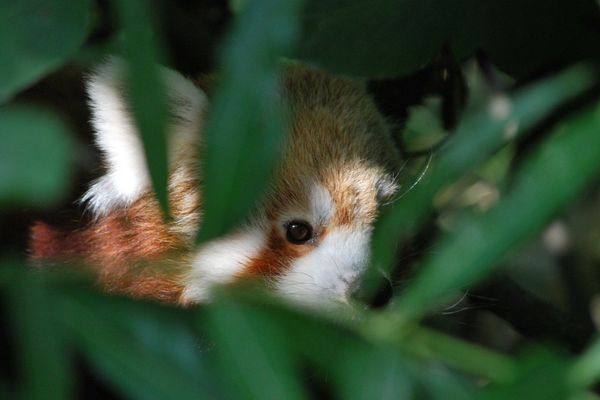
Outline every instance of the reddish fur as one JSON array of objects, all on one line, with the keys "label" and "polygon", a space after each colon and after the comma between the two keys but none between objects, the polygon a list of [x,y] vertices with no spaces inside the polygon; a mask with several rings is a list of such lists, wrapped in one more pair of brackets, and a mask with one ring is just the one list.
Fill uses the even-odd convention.
[{"label": "reddish fur", "polygon": [[287,269],[290,265],[294,258],[298,256],[298,251],[290,246],[283,238],[281,238],[276,230],[272,229],[268,237],[267,245],[258,255],[251,259],[240,274],[240,278],[248,276],[275,276]]},{"label": "reddish fur", "polygon": [[78,254],[83,250],[76,247],[76,242],[71,243],[69,247],[65,245],[67,236],[70,236],[59,230],[54,228],[43,222],[38,221],[31,227],[30,239],[30,244],[31,260],[38,261],[50,260],[60,258],[69,258]]},{"label": "reddish fur", "polygon": [[162,301],[177,302],[182,289],[179,277],[180,271],[180,258],[179,253],[185,246],[181,238],[169,231],[153,201],[143,197],[127,209],[118,210],[100,219],[88,227],[65,235],[43,223],[37,223],[32,229],[31,243],[32,261],[81,261],[91,266],[106,290],[126,293],[135,297],[151,297]]},{"label": "reddish fur", "polygon": [[[377,182],[398,165],[387,127],[361,84],[303,67],[291,67],[286,70],[282,91],[290,106],[289,136],[282,159],[263,207],[267,221],[265,225],[272,224],[265,246],[236,274],[236,278],[282,276],[292,265],[294,260],[312,251],[328,230],[340,227],[363,230],[372,224],[377,214]],[[123,292],[136,297],[148,297],[179,303],[186,277],[193,263],[193,236],[202,223],[202,193],[198,180],[198,143],[192,142],[177,154],[170,180],[169,194],[175,222],[165,225],[155,201],[148,193],[126,209],[117,209],[84,229],[65,234],[39,222],[32,230],[32,258],[39,261],[66,260],[83,261],[94,268],[100,283],[108,290]],[[314,244],[294,245],[287,242],[277,220],[289,210],[305,210],[310,200],[307,195],[315,182],[328,189],[335,211],[330,220],[322,226]]]},{"label": "reddish fur", "polygon": [[[262,276],[275,277],[283,273],[290,268],[294,259],[298,258],[310,252],[316,244],[295,245],[288,242],[276,228],[272,228],[269,234],[266,246],[261,252],[247,263],[238,277],[243,278],[251,276]],[[318,240],[322,239],[324,232],[319,235]]]}]

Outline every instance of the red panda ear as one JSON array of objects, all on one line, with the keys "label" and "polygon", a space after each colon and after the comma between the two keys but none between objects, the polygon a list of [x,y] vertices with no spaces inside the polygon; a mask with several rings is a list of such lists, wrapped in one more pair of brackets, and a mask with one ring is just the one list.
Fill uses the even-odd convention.
[{"label": "red panda ear", "polygon": [[386,175],[379,179],[376,185],[377,191],[377,199],[380,204],[386,204],[392,201],[399,187],[398,183],[394,179],[391,175]]},{"label": "red panda ear", "polygon": [[[102,153],[107,173],[94,184],[82,199],[96,215],[103,215],[116,207],[129,205],[139,198],[150,184],[143,147],[127,101],[124,76],[124,62],[117,58],[113,58],[94,70],[86,83],[86,87],[92,112],[92,122],[95,132],[95,141]],[[206,95],[190,81],[174,71],[161,67],[161,75],[164,81],[169,105],[170,120],[169,133],[169,154],[172,162],[173,147],[182,142],[182,137],[197,137],[206,103]]]}]

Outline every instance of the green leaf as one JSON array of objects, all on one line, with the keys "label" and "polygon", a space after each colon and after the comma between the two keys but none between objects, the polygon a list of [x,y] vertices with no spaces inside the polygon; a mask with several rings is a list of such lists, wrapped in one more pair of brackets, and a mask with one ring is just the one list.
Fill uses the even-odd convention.
[{"label": "green leaf", "polygon": [[570,385],[575,388],[583,388],[595,384],[600,378],[600,338],[598,336],[588,348],[574,363],[569,372],[568,379]]},{"label": "green leaf", "polygon": [[484,2],[476,0],[445,1],[425,0],[376,0],[368,2],[356,0],[341,0],[331,1],[309,0],[303,12],[302,34],[298,52],[300,57],[335,72],[373,78],[390,78],[408,74],[423,67],[439,55],[444,47],[449,48],[456,59],[460,60],[482,49],[507,72],[522,76],[541,68],[545,64],[577,60],[592,56],[598,51],[598,32],[583,23],[586,17],[597,12],[591,2],[563,0],[549,2],[544,0],[529,0],[524,3],[519,0]]},{"label": "green leaf", "polygon": [[399,350],[407,354],[431,361],[443,362],[447,365],[468,373],[488,379],[494,382],[510,382],[515,376],[516,364],[509,357],[485,348],[434,330],[417,326],[407,322],[399,312],[386,312],[371,315],[366,323],[358,327],[365,338],[376,343],[384,343],[395,346]]},{"label": "green leaf", "polygon": [[62,399],[69,398],[72,393],[72,373],[67,352],[66,344],[57,320],[55,303],[45,286],[41,276],[25,272],[25,266],[21,263],[7,263],[2,263],[1,268],[6,270],[11,269],[11,284],[7,290],[11,331],[15,345],[17,360],[19,364],[21,375],[20,396],[27,399]]},{"label": "green leaf", "polygon": [[0,104],[14,94],[63,64],[81,44],[86,36],[90,18],[90,2],[86,0],[77,1],[61,0],[21,0],[17,1],[1,1],[0,6],[0,46],[1,52],[0,61]]},{"label": "green leaf", "polygon": [[[371,266],[363,282],[363,295],[368,296],[376,288],[381,271],[389,271],[392,266],[395,246],[421,223],[431,210],[433,205],[433,199],[439,190],[471,169],[486,160],[488,156],[524,133],[561,104],[583,93],[596,82],[596,76],[592,69],[584,67],[576,67],[516,93],[511,99],[493,98],[488,109],[483,109],[466,116],[450,139],[436,157],[424,180],[383,213],[376,227],[373,242],[373,254]],[[489,111],[496,108],[495,112]]]},{"label": "green leaf", "polygon": [[413,398],[413,387],[411,372],[396,349],[374,346],[355,346],[347,349],[345,353],[337,362],[337,382],[340,392],[340,398],[347,399],[365,400],[376,399],[406,399]]},{"label": "green leaf", "polygon": [[427,0],[377,0],[366,2],[350,0],[324,1],[315,0],[308,1],[303,13],[302,35],[298,52],[300,57],[335,72],[374,78],[383,78],[404,75],[424,66],[441,50],[450,22],[449,16],[445,14],[442,2]]},{"label": "green leaf", "polygon": [[290,344],[274,316],[231,301],[222,300],[209,308],[205,326],[214,341],[218,364],[224,384],[228,387],[232,399],[306,399],[294,368],[294,359]]},{"label": "green leaf", "polygon": [[141,0],[114,0],[123,28],[125,49],[127,61],[127,79],[129,99],[131,103],[133,114],[139,129],[144,148],[153,188],[157,199],[165,215],[169,216],[168,185],[168,146],[166,134],[168,111],[163,82],[160,77],[157,61],[161,52],[160,38],[157,34],[157,25],[151,3]]},{"label": "green leaf", "polygon": [[14,205],[42,207],[51,205],[59,200],[64,194],[67,189],[71,172],[70,163],[72,151],[72,142],[65,124],[54,115],[42,110],[13,106],[0,108],[0,205]]},{"label": "green leaf", "polygon": [[444,237],[438,244],[434,255],[425,259],[417,275],[397,304],[397,309],[413,317],[420,316],[451,292],[471,285],[495,269],[508,252],[538,233],[555,214],[572,201],[600,174],[600,137],[597,133],[600,128],[600,108],[596,106],[583,112],[559,125],[553,134],[535,154],[531,155],[517,175],[513,187],[493,210],[480,218],[466,221],[451,235]]},{"label": "green leaf", "polygon": [[422,391],[429,394],[429,398],[443,400],[449,399],[456,400],[469,400],[473,399],[476,393],[476,384],[470,380],[465,376],[452,371],[439,364],[433,363],[419,369],[418,374]]},{"label": "green leaf", "polygon": [[215,392],[211,374],[202,362],[203,358],[199,344],[191,335],[189,326],[178,314],[178,310],[165,309],[147,304],[110,298],[91,293],[63,292],[60,301],[62,319],[74,343],[97,371],[125,396],[138,399],[207,399],[219,397]]},{"label": "green leaf", "polygon": [[273,167],[277,160],[284,135],[284,108],[278,96],[278,57],[286,55],[294,40],[296,32],[296,16],[300,4],[299,0],[285,1],[268,0],[249,3],[239,15],[223,53],[220,78],[222,83],[216,94],[206,130],[205,147],[201,158],[204,164],[204,219],[199,235],[199,241],[222,234],[245,216],[267,184]]},{"label": "green leaf", "polygon": [[409,108],[409,115],[404,128],[403,140],[406,150],[413,152],[423,151],[433,147],[442,141],[447,134],[447,132],[442,125],[441,116],[441,98],[430,97],[424,100],[424,104]]},{"label": "green leaf", "polygon": [[569,398],[569,390],[566,384],[566,375],[568,363],[558,355],[544,349],[533,351],[530,350],[521,355],[518,360],[519,370],[513,382],[503,385],[492,386],[485,391],[481,396],[474,397],[478,399],[495,400],[514,399],[549,400],[560,400]]}]

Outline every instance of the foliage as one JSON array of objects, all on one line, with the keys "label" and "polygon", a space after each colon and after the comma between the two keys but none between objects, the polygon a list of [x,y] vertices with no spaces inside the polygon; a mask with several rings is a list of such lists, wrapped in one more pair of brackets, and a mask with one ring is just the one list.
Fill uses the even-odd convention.
[{"label": "foliage", "polygon": [[[87,287],[85,277],[28,270],[24,257],[2,256],[0,282],[13,360],[0,380],[0,396],[51,399],[73,398],[85,383],[76,366],[83,364],[116,395],[138,399],[197,398],[300,399],[318,395],[350,399],[390,398],[463,399],[525,398],[529,399],[596,398],[591,389],[600,379],[600,338],[573,353],[562,343],[550,345],[524,333],[523,344],[511,355],[434,327],[428,320],[447,309],[460,293],[509,265],[511,256],[533,239],[565,209],[577,207],[579,199],[600,177],[600,108],[596,59],[599,55],[600,15],[597,2],[559,0],[514,2],[379,0],[300,1],[234,1],[237,13],[219,52],[222,76],[208,122],[203,180],[207,188],[205,228],[198,234],[201,241],[225,232],[250,209],[268,180],[282,135],[281,110],[272,107],[279,61],[283,57],[314,63],[326,69],[368,79],[396,78],[439,67],[473,77],[492,73],[502,84],[466,82],[471,100],[464,112],[457,110],[458,125],[449,126],[431,102],[411,107],[407,124],[417,142],[428,143],[427,134],[447,135],[439,149],[425,161],[429,166],[382,215],[374,235],[372,264],[365,278],[362,298],[371,301],[382,284],[381,276],[393,276],[401,262],[397,247],[424,232],[437,216],[453,216],[454,223],[427,236],[433,252],[422,251],[415,259],[419,269],[384,310],[356,308],[336,315],[293,309],[260,292],[225,289],[212,304],[192,309],[178,309],[101,294]],[[117,48],[127,59],[136,121],[141,130],[156,196],[168,213],[166,194],[165,108],[155,62],[170,52],[160,14],[164,3],[114,0],[108,6],[118,16],[115,36],[92,41],[106,15],[105,3],[25,0],[0,4],[0,206],[9,211],[22,208],[45,210],[67,193],[73,144],[70,128],[49,111],[21,104],[20,92],[67,63],[93,64]],[[498,198],[483,212],[465,206],[453,213],[438,205],[439,199],[508,153],[510,157]],[[466,73],[475,55],[484,73]],[[525,149],[512,158],[513,148]]]}]

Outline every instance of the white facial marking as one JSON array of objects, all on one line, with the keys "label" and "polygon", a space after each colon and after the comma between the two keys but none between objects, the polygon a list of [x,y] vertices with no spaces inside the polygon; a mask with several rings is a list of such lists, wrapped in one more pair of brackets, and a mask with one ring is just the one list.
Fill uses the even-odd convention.
[{"label": "white facial marking", "polygon": [[306,255],[294,261],[289,271],[280,278],[276,287],[276,291],[288,298],[301,304],[312,306],[321,306],[325,304],[346,303],[353,285],[367,266],[369,255],[369,249],[370,231],[356,231],[349,229],[336,229],[329,232],[316,248]]},{"label": "white facial marking", "polygon": [[310,206],[311,212],[315,218],[318,223],[325,224],[333,215],[335,211],[335,207],[332,200],[331,196],[328,190],[323,186],[319,184],[315,184],[312,188],[311,192],[310,201]]},{"label": "white facial marking", "polygon": [[[96,143],[102,153],[108,170],[104,176],[95,182],[82,199],[95,215],[103,215],[115,207],[126,206],[135,201],[149,187],[150,181],[142,144],[124,95],[123,63],[117,59],[112,59],[97,69],[87,84],[87,90],[93,114],[92,123],[94,127]],[[175,72],[163,69],[161,73],[165,82],[169,99],[172,104],[172,114],[176,116],[170,129],[170,160],[176,159],[178,154],[190,146],[190,141],[197,142],[200,115],[206,103],[206,99],[204,93],[187,80]]]},{"label": "white facial marking", "polygon": [[256,256],[265,244],[266,240],[264,233],[257,228],[247,228],[249,229],[209,242],[198,249],[193,261],[190,272],[184,281],[185,286],[182,296],[183,303],[195,303],[207,301],[210,297],[211,289],[215,286],[231,282],[237,273],[242,271],[246,263]]}]

